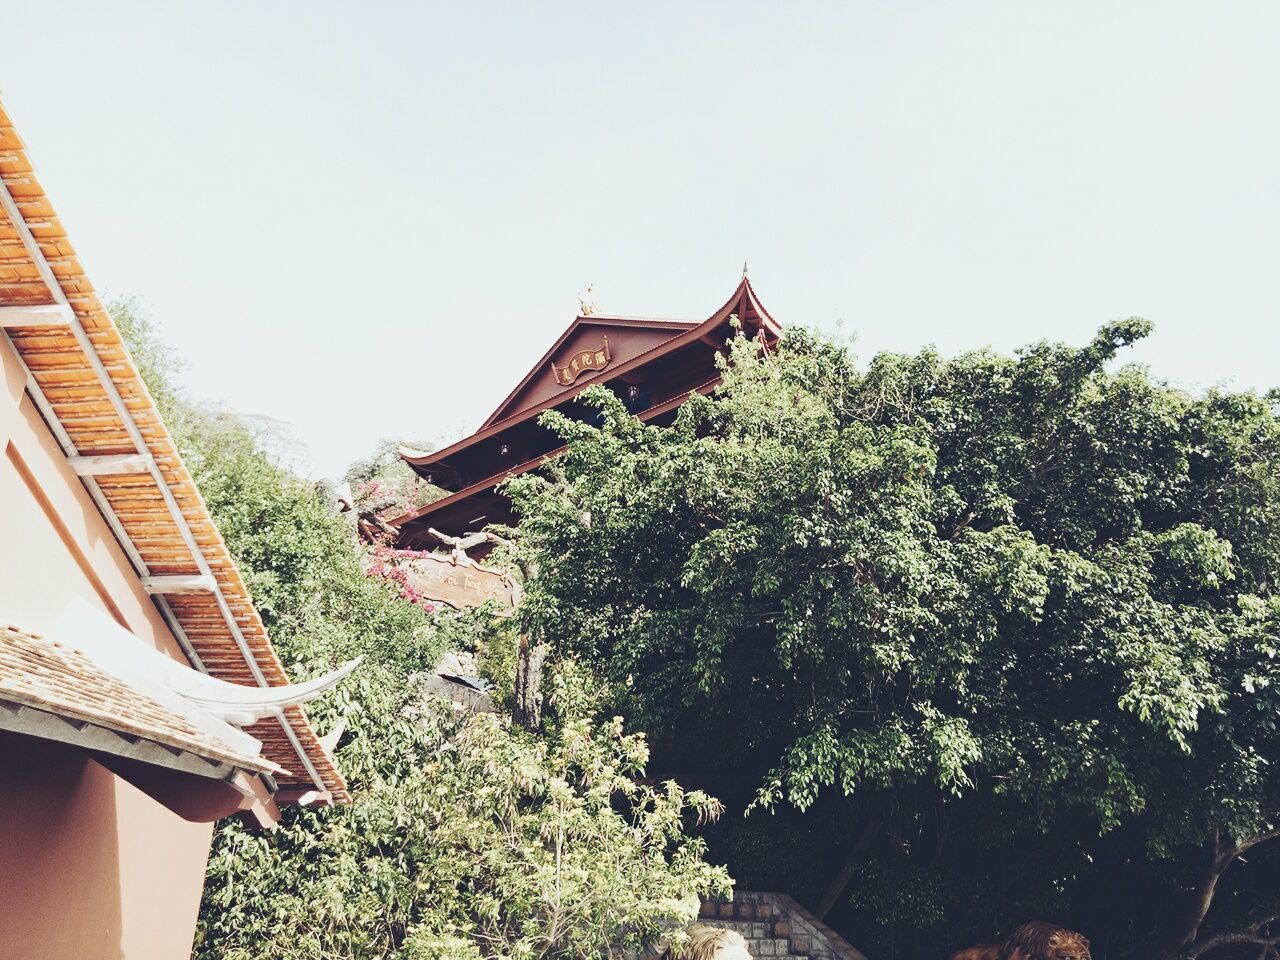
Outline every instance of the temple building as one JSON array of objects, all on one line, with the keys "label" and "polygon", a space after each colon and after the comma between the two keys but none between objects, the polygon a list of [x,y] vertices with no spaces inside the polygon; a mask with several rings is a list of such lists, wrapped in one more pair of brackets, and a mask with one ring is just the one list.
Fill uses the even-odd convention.
[{"label": "temple building", "polygon": [[0,105],[0,956],[58,960],[189,957],[215,821],[232,815],[269,828],[287,804],[335,804],[348,799],[343,779],[300,706],[349,673],[353,663],[306,683],[290,684],[242,578],[115,327],[89,282],[5,109]]},{"label": "temple building", "polygon": [[721,381],[716,359],[732,333],[731,318],[739,319],[744,334],[772,346],[783,331],[761,304],[745,274],[729,299],[705,320],[670,320],[600,315],[583,310],[473,435],[432,453],[401,447],[401,455],[419,476],[451,493],[419,509],[388,521],[398,530],[397,546],[414,549],[437,545],[429,530],[455,536],[514,521],[509,502],[494,488],[505,479],[537,468],[563,448],[555,434],[538,423],[539,415],[552,408],[582,419],[592,414],[576,399],[587,386],[602,384],[615,393],[644,423],[669,424],[691,393],[709,394]]}]

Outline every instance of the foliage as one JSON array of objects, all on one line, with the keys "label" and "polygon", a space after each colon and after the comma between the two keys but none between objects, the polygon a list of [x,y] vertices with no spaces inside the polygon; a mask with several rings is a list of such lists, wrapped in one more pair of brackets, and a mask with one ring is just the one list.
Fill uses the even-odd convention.
[{"label": "foliage", "polygon": [[568,665],[555,681],[552,717],[545,739],[534,738],[493,714],[464,720],[423,695],[420,680],[446,650],[481,648],[489,665],[511,666],[509,627],[483,609],[466,613],[431,612],[424,603],[405,603],[382,576],[367,577],[350,523],[264,451],[254,432],[237,419],[190,402],[174,384],[175,366],[135,302],[116,304],[115,317],[291,671],[308,677],[360,653],[365,663],[343,685],[307,709],[318,729],[346,724],[336,757],[355,799],[351,806],[317,809],[289,807],[276,830],[257,834],[231,821],[218,825],[194,951],[200,958],[255,958],[596,957],[605,945],[632,945],[693,918],[699,895],[727,890],[727,875],[702,861],[703,842],[686,837],[684,828],[719,811],[716,803],[701,793],[641,785],[636,779],[648,756],[642,737],[625,734],[618,719],[595,723],[586,716],[596,697]]},{"label": "foliage", "polygon": [[570,671],[556,678],[557,719],[544,739],[530,736],[494,714],[456,717],[437,701],[424,699],[406,677],[378,664],[349,695],[364,705],[351,716],[352,743],[340,757],[357,799],[350,811],[291,811],[289,821],[269,835],[224,827],[219,854],[211,861],[198,955],[230,959],[266,956],[288,960],[335,957],[478,958],[597,957],[607,947],[630,948],[693,920],[700,895],[727,890],[727,875],[701,860],[702,842],[684,838],[685,813],[706,817],[718,812],[714,800],[670,786],[643,787],[634,779],[648,756],[641,737],[623,734],[620,719],[595,724],[574,712],[579,685]]},{"label": "foliage", "polygon": [[399,453],[399,443],[385,439],[370,456],[352,464],[344,478],[351,488],[356,510],[377,514],[385,519],[392,519],[439,499],[447,493],[443,489],[423,480],[407,465]]},{"label": "foliage", "polygon": [[[937,955],[1047,911],[1086,930],[1102,955],[1165,955],[1244,922],[1244,938],[1266,939],[1262,894],[1278,881],[1270,839],[1280,818],[1276,577],[1280,559],[1280,428],[1271,397],[1213,391],[1197,398],[1154,381],[1140,368],[1107,366],[1120,349],[1149,332],[1143,320],[1110,323],[1083,349],[1040,342],[1011,357],[984,351],[958,357],[881,355],[859,370],[845,349],[798,331],[769,358],[738,337],[714,398],[691,397],[671,427],[642,426],[604,389],[586,392],[601,412],[599,428],[548,412],[542,420],[571,443],[549,478],[528,474],[507,483],[521,517],[526,561],[542,573],[528,585],[522,624],[595,668],[618,692],[615,705],[653,735],[659,768],[700,777],[735,807],[717,843],[744,879],[763,872],[814,899],[848,857],[856,886],[831,916],[868,949]],[[772,849],[780,858],[766,864],[733,854]]]}]

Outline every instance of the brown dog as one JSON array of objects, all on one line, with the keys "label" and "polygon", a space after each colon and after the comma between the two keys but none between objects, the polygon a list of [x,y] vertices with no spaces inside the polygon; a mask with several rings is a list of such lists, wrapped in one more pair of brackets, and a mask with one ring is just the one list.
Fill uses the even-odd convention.
[{"label": "brown dog", "polygon": [[1079,933],[1051,924],[1040,921],[1032,921],[1015,928],[1003,942],[986,944],[963,949],[952,955],[950,960],[1091,960],[1089,941]]}]

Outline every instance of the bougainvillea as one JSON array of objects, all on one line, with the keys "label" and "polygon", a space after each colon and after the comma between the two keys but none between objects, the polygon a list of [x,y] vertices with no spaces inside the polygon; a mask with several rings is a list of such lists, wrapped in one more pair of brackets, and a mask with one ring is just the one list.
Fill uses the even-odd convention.
[{"label": "bougainvillea", "polygon": [[402,562],[430,556],[427,551],[398,550],[382,543],[369,547],[365,567],[366,575],[384,583],[393,595],[430,613],[438,609],[438,603],[417,590],[409,573]]},{"label": "bougainvillea", "polygon": [[410,476],[395,482],[385,479],[375,479],[351,485],[357,509],[374,513],[385,519],[392,519],[419,508],[439,498],[438,489],[415,476]]},{"label": "bougainvillea", "polygon": [[[382,442],[370,456],[352,465],[344,477],[351,487],[355,508],[362,513],[372,513],[388,521],[443,497],[445,491],[421,478],[404,462],[399,452],[399,444],[389,440]],[[429,448],[431,444],[416,443],[412,446],[425,446]]]}]

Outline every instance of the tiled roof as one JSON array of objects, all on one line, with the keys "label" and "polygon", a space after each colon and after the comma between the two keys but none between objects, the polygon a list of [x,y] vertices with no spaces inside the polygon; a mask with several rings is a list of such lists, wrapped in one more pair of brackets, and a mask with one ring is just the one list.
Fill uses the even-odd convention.
[{"label": "tiled roof", "polygon": [[0,626],[0,700],[36,709],[62,717],[87,722],[128,736],[137,737],[250,771],[285,775],[279,766],[263,757],[247,755],[199,728],[190,721],[114,675],[103,670],[81,652],[11,626]]},{"label": "tiled roof", "polygon": [[[140,576],[149,580],[156,603],[195,667],[223,680],[254,686],[279,686],[289,682],[247,588],[117,330],[84,271],[4,107],[0,104],[0,295],[0,313],[8,309],[14,318],[0,327],[31,374],[31,395]],[[336,803],[347,800],[346,785],[300,708],[289,707],[283,721],[263,720],[247,730],[264,744],[264,754],[291,773],[278,779],[282,787],[327,792]],[[179,590],[159,584],[164,577],[184,577],[188,584]],[[33,322],[22,327],[17,307],[29,310]]]}]

